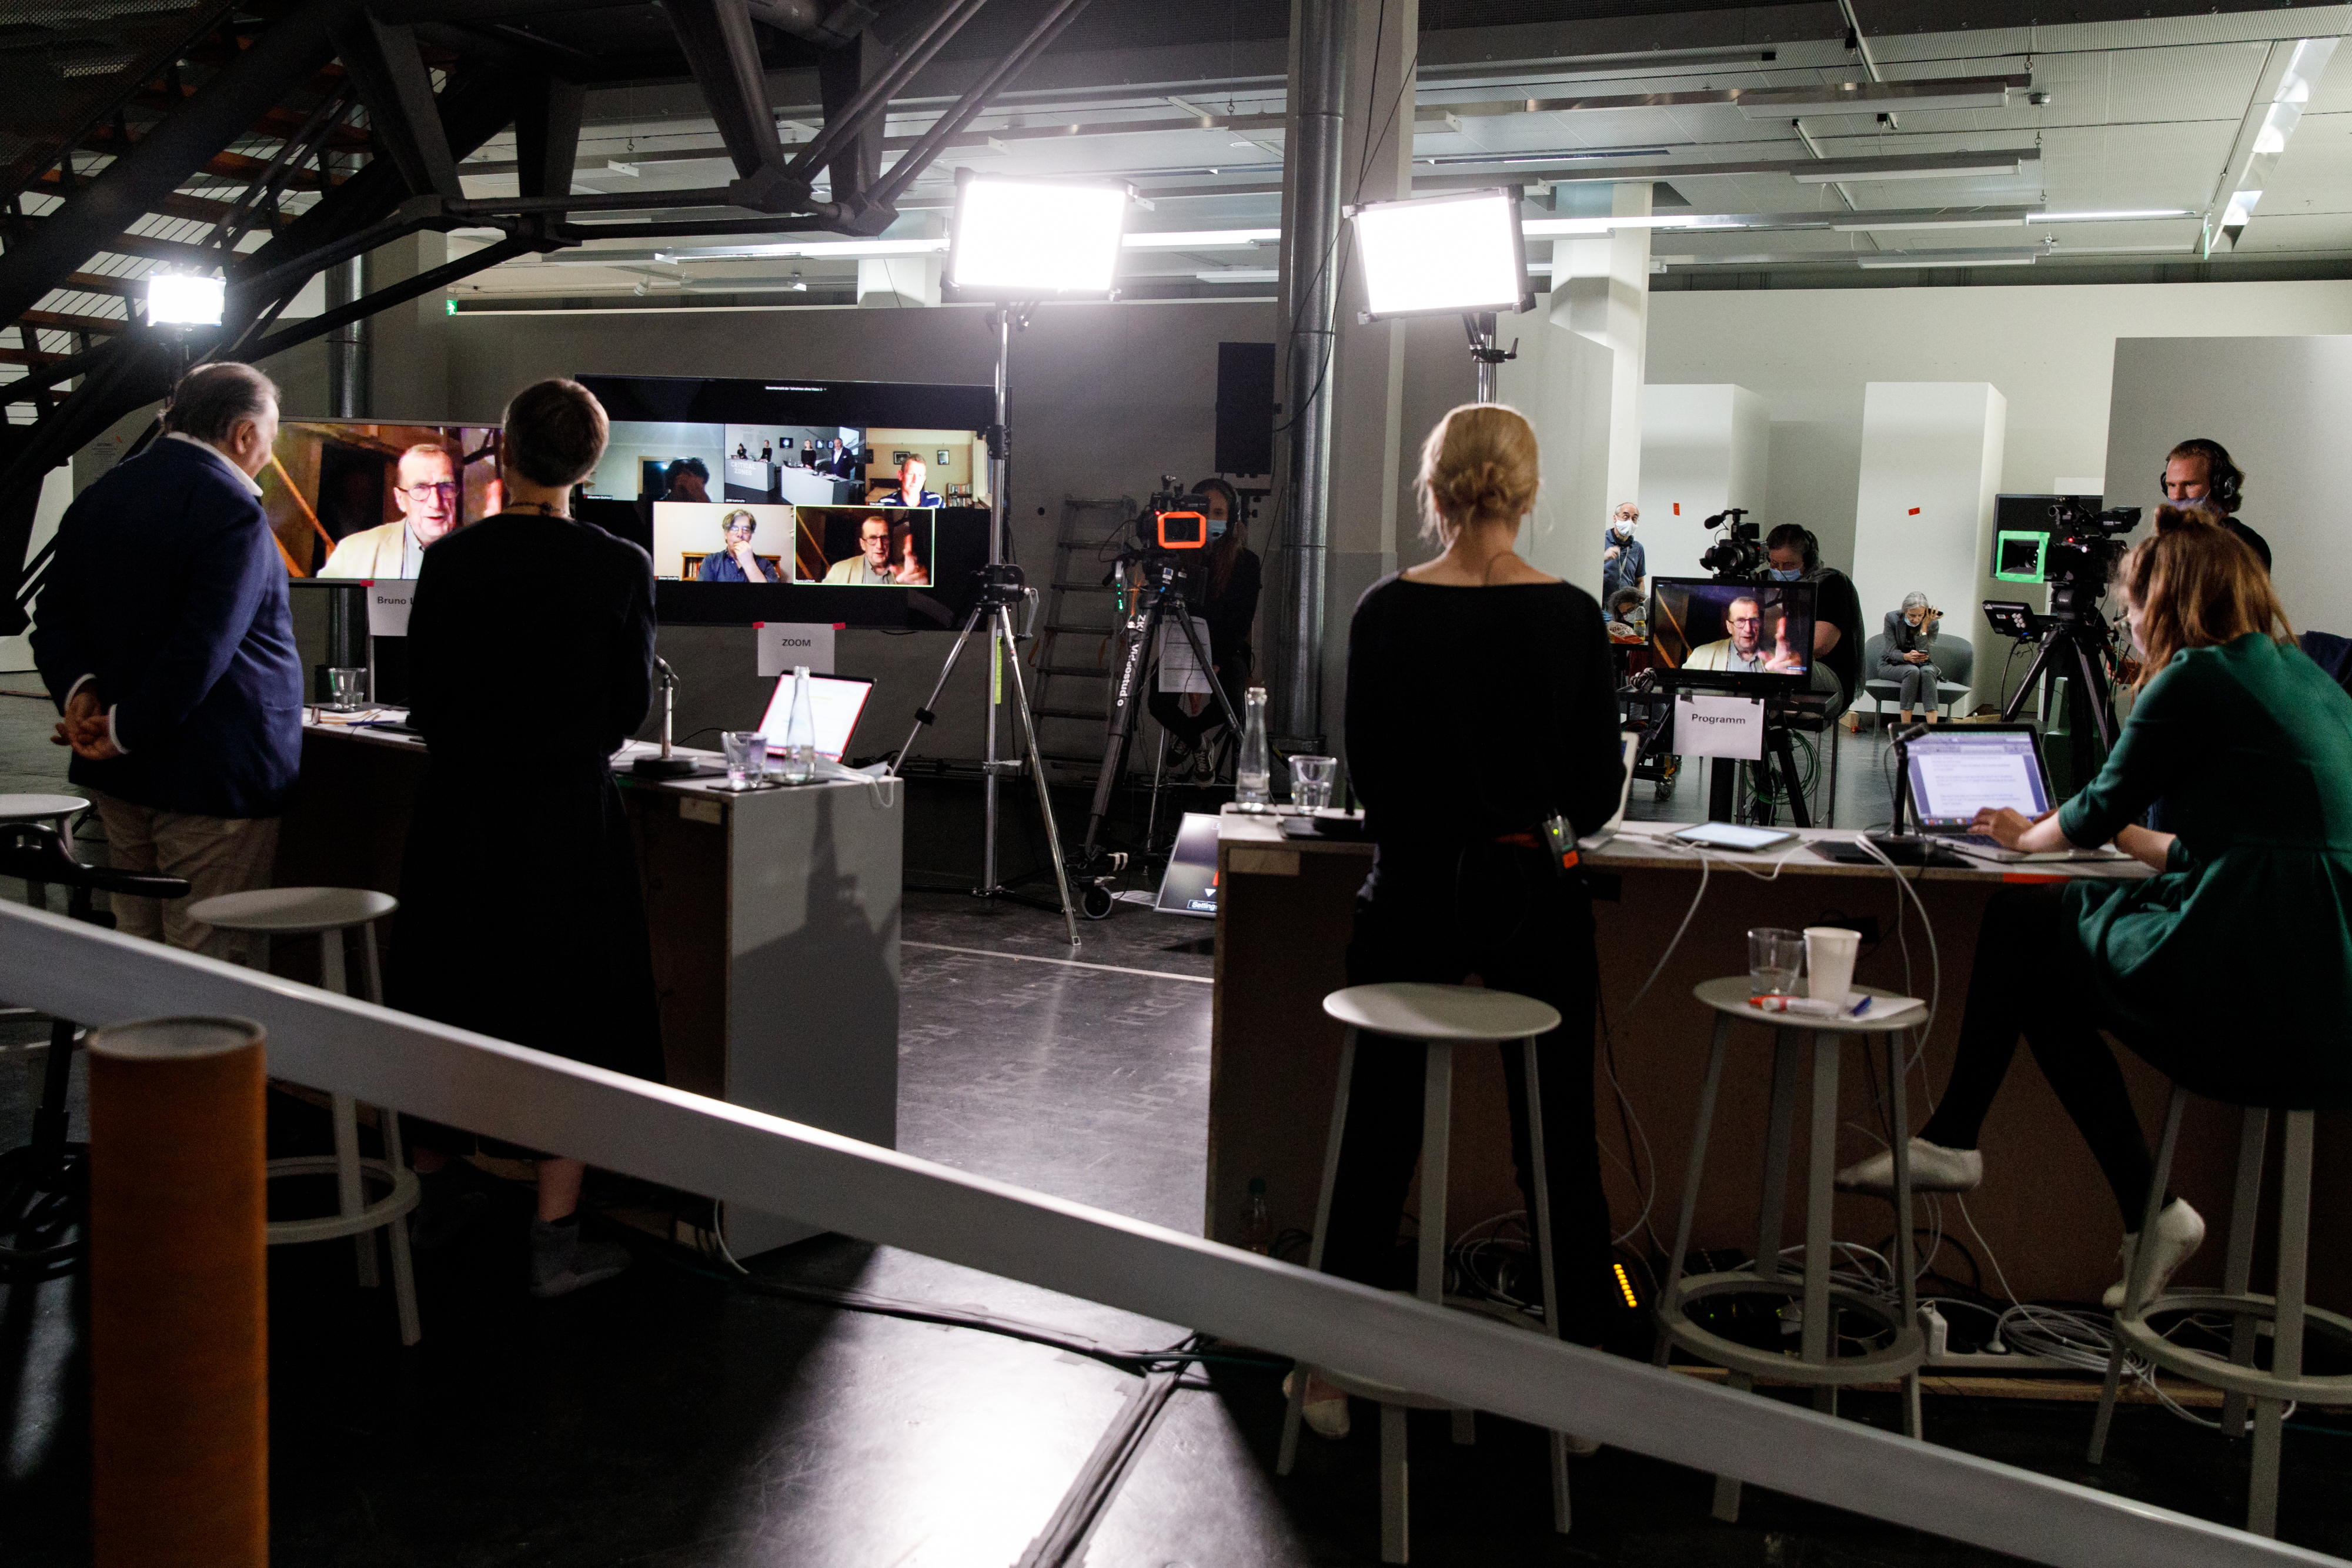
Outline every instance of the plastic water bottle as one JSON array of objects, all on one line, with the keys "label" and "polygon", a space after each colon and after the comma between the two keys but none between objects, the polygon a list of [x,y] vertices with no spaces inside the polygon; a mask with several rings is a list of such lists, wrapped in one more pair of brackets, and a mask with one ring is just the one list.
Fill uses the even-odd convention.
[{"label": "plastic water bottle", "polygon": [[1240,1245],[1244,1249],[1262,1255],[1270,1255],[1274,1234],[1272,1219],[1266,1197],[1266,1179],[1262,1176],[1252,1176],[1247,1182],[1247,1197],[1242,1211],[1240,1228]]},{"label": "plastic water bottle", "polygon": [[1266,690],[1260,686],[1251,686],[1246,693],[1244,726],[1236,768],[1235,804],[1244,812],[1265,812],[1271,805],[1270,752],[1265,727]]},{"label": "plastic water bottle", "polygon": [[796,666],[793,674],[794,686],[786,727],[782,776],[788,784],[804,784],[815,778],[818,759],[810,690],[810,670],[805,666]]}]

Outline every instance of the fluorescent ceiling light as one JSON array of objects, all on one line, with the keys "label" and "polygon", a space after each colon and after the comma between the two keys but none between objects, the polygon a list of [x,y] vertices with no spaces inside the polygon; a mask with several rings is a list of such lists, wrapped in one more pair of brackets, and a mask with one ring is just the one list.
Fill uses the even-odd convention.
[{"label": "fluorescent ceiling light", "polygon": [[175,273],[153,272],[145,277],[148,321],[154,326],[218,326],[223,320],[225,306],[225,279]]},{"label": "fluorescent ceiling light", "polygon": [[1194,276],[1198,281],[1208,283],[1269,283],[1276,281],[1279,276],[1278,269],[1267,267],[1229,267],[1197,271]]},{"label": "fluorescent ceiling light", "polygon": [[2040,247],[2029,248],[1996,248],[1929,251],[1862,253],[1855,256],[1855,264],[1864,270],[1874,270],[1958,266],[2031,266],[2045,254]]},{"label": "fluorescent ceiling light", "polygon": [[1926,159],[1899,162],[1895,160],[1849,159],[1822,161],[1791,172],[1791,177],[1799,183],[1819,184],[1908,179],[2010,176],[2021,172],[2021,154],[2014,152],[1999,152],[1935,161],[1932,164]]},{"label": "fluorescent ceiling light", "polygon": [[2263,194],[2263,191],[2257,190],[2239,190],[2233,193],[2225,210],[2221,222],[2222,227],[2242,229],[2250,221],[2251,215]]},{"label": "fluorescent ceiling light", "polygon": [[1517,189],[1507,187],[1460,194],[1368,204],[1351,213],[1367,294],[1367,319],[1428,314],[1518,311],[1528,298]]},{"label": "fluorescent ceiling light", "polygon": [[1033,181],[976,174],[959,170],[956,204],[951,220],[945,283],[963,295],[1010,299],[1109,295],[1112,289],[1130,194],[1122,185]]},{"label": "fluorescent ceiling light", "polygon": [[2207,253],[2217,240],[2226,248],[2233,248],[2251,218],[2311,98],[2314,86],[2339,42],[2335,37],[2273,41],[2269,47],[2253,93],[2210,203],[2204,213]]},{"label": "fluorescent ceiling light", "polygon": [[2022,213],[2000,213],[1997,211],[1979,214],[1959,214],[1915,216],[1877,216],[1861,212],[1828,225],[1832,232],[1885,232],[1987,227],[2017,227],[2026,225],[2030,215]]},{"label": "fluorescent ceiling light", "polygon": [[2044,213],[2033,221],[2045,223],[2115,221],[2185,217],[2195,215],[2186,209],[2168,208],[2163,209],[2118,210],[2053,213]]},{"label": "fluorescent ceiling light", "polygon": [[1242,248],[1279,242],[1280,228],[1271,228],[1190,231],[1159,231],[1125,234],[1122,244],[1128,250],[1187,250]]}]

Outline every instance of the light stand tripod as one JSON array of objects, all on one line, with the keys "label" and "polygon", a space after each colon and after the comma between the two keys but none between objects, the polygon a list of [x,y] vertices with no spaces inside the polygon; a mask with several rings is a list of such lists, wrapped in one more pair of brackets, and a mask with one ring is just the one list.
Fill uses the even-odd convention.
[{"label": "light stand tripod", "polygon": [[1003,559],[1006,533],[1007,398],[1011,334],[1016,325],[1025,327],[1031,306],[1004,306],[996,311],[997,352],[994,371],[995,422],[986,432],[990,481],[989,565],[982,570],[981,591],[945,661],[930,697],[916,713],[916,724],[890,768],[899,775],[924,729],[936,720],[935,708],[973,631],[985,619],[988,624],[991,665],[982,774],[983,818],[982,869],[975,897],[1024,897],[998,880],[999,786],[1001,778],[1022,771],[1024,759],[1000,758],[999,708],[1003,705],[1003,676],[1010,673],[1013,699],[1025,747],[1025,765],[1034,779],[1070,946],[1079,946],[1076,919],[1034,725],[1021,671],[1020,642],[1010,613],[1014,603],[1024,604],[1034,618],[1035,597],[1021,568]]},{"label": "light stand tripod", "polygon": [[[1137,612],[1129,619],[1129,643],[1118,678],[1101,768],[1091,804],[1087,832],[1076,864],[1082,875],[1088,875],[1096,864],[1101,831],[1117,782],[1123,774],[1140,708],[1145,705],[1144,674],[1170,617],[1181,630],[1234,736],[1241,734],[1241,722],[1215,673],[1213,664],[1190,614],[1182,580],[1189,563],[1153,550],[1121,558],[1121,566],[1131,560],[1140,561],[1143,580],[1137,593]],[[1107,918],[1113,906],[1107,878],[1096,878],[1084,894],[1083,910],[1090,919]]]}]

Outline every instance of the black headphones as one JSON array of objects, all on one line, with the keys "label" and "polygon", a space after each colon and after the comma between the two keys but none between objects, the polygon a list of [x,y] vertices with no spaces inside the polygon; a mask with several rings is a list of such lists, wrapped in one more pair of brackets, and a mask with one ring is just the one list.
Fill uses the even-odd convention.
[{"label": "black headphones", "polygon": [[1791,542],[1799,542],[1804,570],[1811,571],[1819,567],[1818,538],[1811,530],[1795,524],[1785,524],[1775,528],[1766,538],[1767,549],[1785,548]]},{"label": "black headphones", "polygon": [[[2173,459],[2199,455],[2206,456],[2209,465],[2207,499],[2226,512],[2234,512],[2239,506],[2245,476],[2232,461],[2226,448],[2214,439],[2200,437],[2180,442],[2168,455],[2167,467]],[[2164,486],[2160,474],[2159,491]]]}]

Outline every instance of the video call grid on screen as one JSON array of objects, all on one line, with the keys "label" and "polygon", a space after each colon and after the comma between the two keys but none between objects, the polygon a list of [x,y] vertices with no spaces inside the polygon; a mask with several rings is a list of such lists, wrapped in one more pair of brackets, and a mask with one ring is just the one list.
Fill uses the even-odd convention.
[{"label": "video call grid on screen", "polygon": [[268,461],[258,478],[266,514],[290,578],[376,580],[405,576],[424,547],[446,533],[504,509],[498,426],[288,417],[282,421]]},{"label": "video call grid on screen", "polygon": [[1916,737],[1907,746],[1915,814],[1924,828],[1958,828],[1969,825],[1980,810],[2008,809],[2036,818],[2050,808],[2034,736],[2021,730],[1969,729]]},{"label": "video call grid on screen", "polygon": [[[661,501],[654,503],[652,549],[656,578],[684,582],[787,583],[929,589],[937,577],[939,512],[932,508],[861,506],[830,507]],[[762,577],[756,580],[743,562],[735,539],[747,533],[749,549]]]},{"label": "video call grid on screen", "polygon": [[1726,582],[1709,579],[1654,578],[1648,625],[1654,667],[1672,672],[1681,684],[1757,689],[1782,689],[1805,685],[1810,671],[1815,615],[1814,585],[1807,582]]}]

